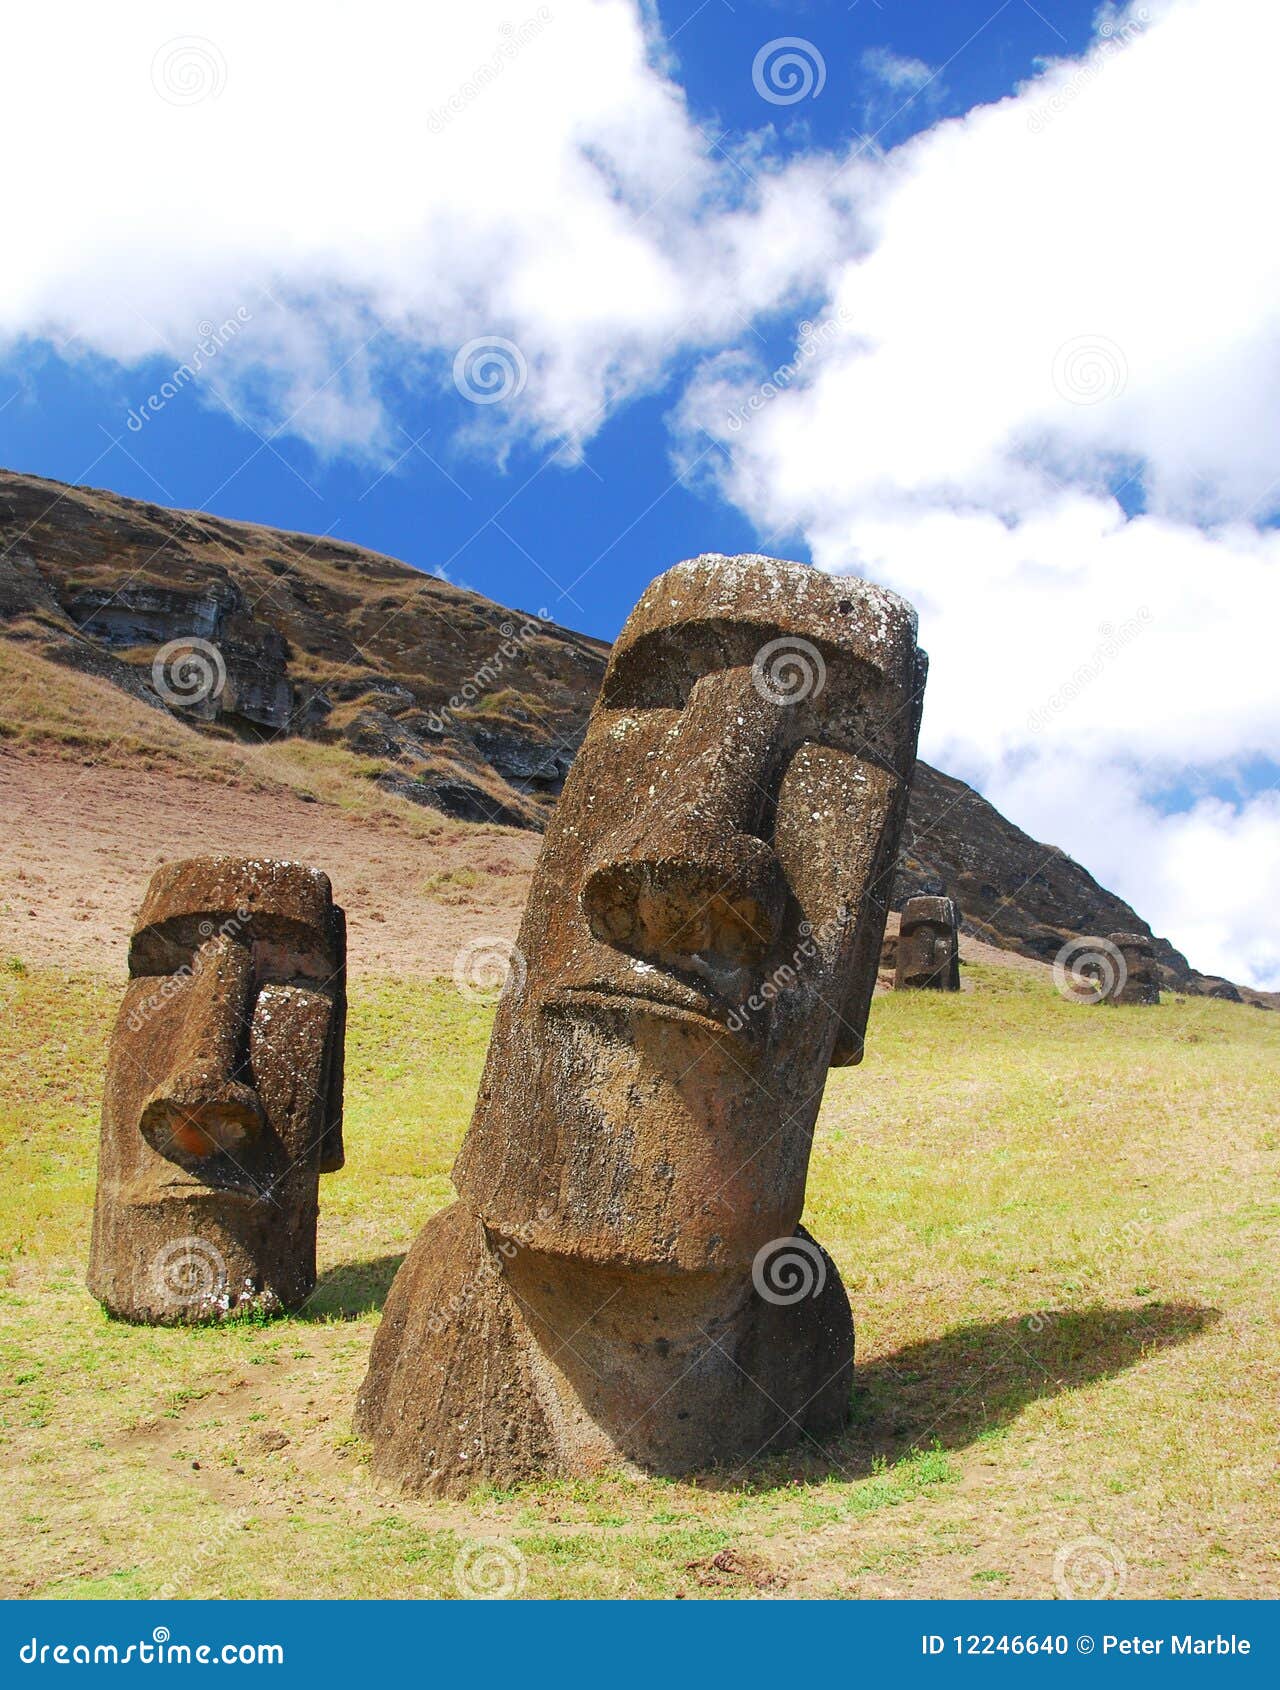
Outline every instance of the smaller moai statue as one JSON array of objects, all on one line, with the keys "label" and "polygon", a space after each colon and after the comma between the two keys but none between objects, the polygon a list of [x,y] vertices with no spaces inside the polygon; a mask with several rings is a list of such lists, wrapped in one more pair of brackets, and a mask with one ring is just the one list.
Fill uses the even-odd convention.
[{"label": "smaller moai statue", "polygon": [[1109,942],[1123,962],[1108,977],[1108,989],[1101,1001],[1125,1005],[1158,1005],[1160,1001],[1160,977],[1151,938],[1147,935],[1132,933],[1111,934]]},{"label": "smaller moai statue", "polygon": [[902,911],[896,955],[894,984],[896,990],[917,989],[956,991],[960,990],[958,938],[960,915],[956,902],[949,897],[921,895],[907,899]]},{"label": "smaller moai statue", "polygon": [[319,1175],[343,1166],[342,1109],[345,1014],[345,920],[324,873],[298,863],[211,857],[164,864],[151,880],[131,937],[128,981],[108,1053],[88,1287],[113,1316],[148,1324],[197,1324],[249,1312],[274,1314],[299,1307],[315,1288]]}]

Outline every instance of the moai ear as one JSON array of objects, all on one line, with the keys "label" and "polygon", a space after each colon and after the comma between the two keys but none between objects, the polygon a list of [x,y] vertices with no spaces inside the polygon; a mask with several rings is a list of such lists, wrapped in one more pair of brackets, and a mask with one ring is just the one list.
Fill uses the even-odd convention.
[{"label": "moai ear", "polygon": [[332,910],[331,927],[331,947],[335,965],[333,980],[333,1013],[330,1030],[326,1088],[319,1167],[321,1173],[335,1172],[344,1166],[343,1113],[345,1037],[347,1003],[346,992],[346,923],[344,910],[335,905]]},{"label": "moai ear", "polygon": [[877,769],[867,788],[867,800],[874,813],[869,819],[875,830],[868,829],[867,837],[878,838],[875,857],[870,864],[857,902],[852,952],[830,1065],[834,1067],[857,1065],[863,1058],[866,1026],[877,977],[891,893],[897,867],[897,827],[890,824],[896,807],[905,804],[906,795],[901,782]]}]

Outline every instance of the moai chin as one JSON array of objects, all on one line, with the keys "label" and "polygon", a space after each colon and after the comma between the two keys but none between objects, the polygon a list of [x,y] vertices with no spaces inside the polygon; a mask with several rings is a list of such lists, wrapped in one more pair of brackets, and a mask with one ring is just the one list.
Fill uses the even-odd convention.
[{"label": "moai chin", "polygon": [[345,1016],[345,920],[324,873],[297,863],[201,857],[162,866],[151,881],[131,937],[128,984],[109,1048],[88,1287],[113,1315],[143,1323],[197,1323],[249,1311],[275,1313],[298,1307],[314,1289],[319,1175],[343,1166],[342,1105]]},{"label": "moai chin", "polygon": [[427,1223],[391,1288],[357,1407],[356,1427],[372,1441],[375,1469],[415,1491],[458,1494],[477,1482],[588,1473],[613,1464],[674,1475],[835,1432],[847,1415],[853,1351],[851,1312],[834,1263],[800,1226],[811,1138],[828,1066],[859,1061],[916,747],[925,664],[911,607],[882,588],[763,557],[707,555],[678,565],[652,583],[625,624],[543,846],[519,936],[520,961],[500,1002],[473,1121],[452,1174],[460,1200]]},{"label": "moai chin", "polygon": [[1109,943],[1122,959],[1123,967],[1108,972],[1106,977],[1109,988],[1101,1001],[1114,1004],[1135,1005],[1158,1005],[1160,1001],[1160,977],[1151,937],[1141,934],[1121,933],[1110,935]]},{"label": "moai chin", "polygon": [[920,895],[906,900],[901,915],[895,967],[895,989],[959,990],[959,912],[956,903],[948,897]]}]

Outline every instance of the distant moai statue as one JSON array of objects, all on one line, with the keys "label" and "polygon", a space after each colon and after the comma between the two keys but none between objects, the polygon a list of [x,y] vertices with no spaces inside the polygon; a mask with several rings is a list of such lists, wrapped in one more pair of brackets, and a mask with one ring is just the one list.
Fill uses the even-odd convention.
[{"label": "distant moai statue", "polygon": [[345,919],[322,872],[296,863],[214,857],[166,864],[151,880],[131,938],[128,983],[108,1054],[88,1286],[113,1315],[151,1324],[199,1323],[247,1311],[274,1313],[299,1307],[314,1289],[319,1175],[343,1166],[342,1109],[345,1014]]},{"label": "distant moai statue", "polygon": [[813,1130],[828,1067],[860,1060],[914,759],[925,667],[911,607],[880,587],[769,558],[707,556],[679,564],[649,586],[614,645],[599,697],[544,841],[468,1135],[452,1173],[460,1200],[428,1221],[391,1287],[357,1404],[356,1429],[372,1441],[374,1470],[417,1492],[458,1494],[485,1480],[504,1484],[541,1474],[585,1475],[614,1463],[674,1475],[836,1433],[848,1413],[853,1352],[852,1314],[834,1262],[799,1225]]},{"label": "distant moai statue", "polygon": [[924,989],[942,991],[960,990],[959,965],[959,910],[954,900],[948,897],[921,895],[907,899],[902,910],[895,964],[895,990]]},{"label": "distant moai statue", "polygon": [[1114,1004],[1158,1005],[1160,1001],[1160,977],[1151,937],[1142,934],[1120,933],[1110,935],[1109,943],[1119,955],[1123,965],[1106,975],[1108,989],[1101,1001]]}]

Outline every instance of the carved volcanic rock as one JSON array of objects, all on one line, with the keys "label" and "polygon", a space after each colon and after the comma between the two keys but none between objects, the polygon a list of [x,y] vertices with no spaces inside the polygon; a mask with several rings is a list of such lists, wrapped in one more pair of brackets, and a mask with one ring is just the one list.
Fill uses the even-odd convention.
[{"label": "carved volcanic rock", "polygon": [[[286,732],[341,745],[367,760],[381,788],[460,818],[542,829],[581,740],[608,658],[607,644],[511,610],[387,557],[345,543],[156,507],[103,492],[0,471],[0,635],[35,642],[45,654],[120,686],[159,710],[167,707],[152,683],[151,660],[168,639],[204,635],[223,650],[229,684],[215,711],[187,716],[198,727],[259,737]],[[965,932],[1047,962],[1071,936],[1150,931],[1137,913],[1062,851],[1033,840],[969,787],[920,761],[916,771],[892,907],[916,893],[953,895],[961,906]],[[1164,985],[1225,998],[1238,990],[1227,981],[1198,974],[1167,940],[1153,938]],[[1268,1004],[1274,995],[1238,989],[1248,1001]]]}]

